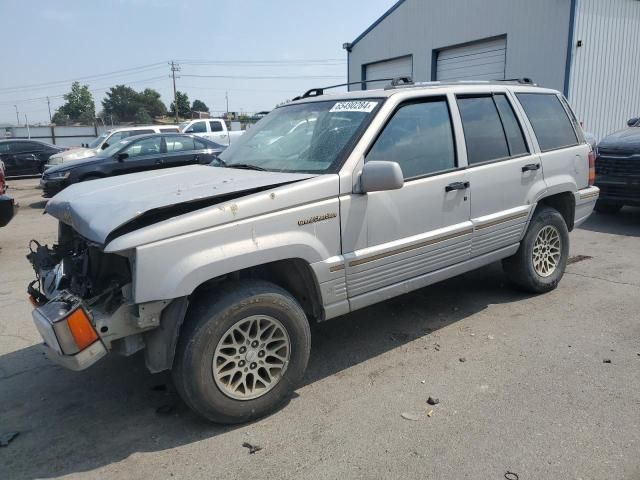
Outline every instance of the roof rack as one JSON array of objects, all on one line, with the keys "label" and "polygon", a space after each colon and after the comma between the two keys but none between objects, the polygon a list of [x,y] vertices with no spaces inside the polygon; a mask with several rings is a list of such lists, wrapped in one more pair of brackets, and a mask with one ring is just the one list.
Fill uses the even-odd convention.
[{"label": "roof rack", "polygon": [[332,85],[324,87],[317,88],[313,88],[307,91],[301,95],[296,97],[291,100],[294,101],[306,98],[320,96],[324,94],[324,90],[332,89],[341,87],[346,86],[367,84],[368,83],[387,81],[392,83],[400,78],[407,79],[411,82],[411,77],[399,77],[397,78],[383,78],[351,82]]},{"label": "roof rack", "polygon": [[532,79],[527,77],[499,80],[477,80],[441,81],[421,82],[417,83],[413,81],[411,76],[402,76],[400,77],[374,79],[368,80],[364,80],[333,85],[317,88],[313,88],[307,91],[303,94],[292,99],[292,101],[313,97],[322,96],[325,90],[346,86],[355,85],[360,85],[369,83],[386,81],[390,83],[384,87],[385,91],[398,88],[417,87],[429,85],[466,84],[483,83],[481,84],[500,83],[516,83],[526,85],[537,86]]}]

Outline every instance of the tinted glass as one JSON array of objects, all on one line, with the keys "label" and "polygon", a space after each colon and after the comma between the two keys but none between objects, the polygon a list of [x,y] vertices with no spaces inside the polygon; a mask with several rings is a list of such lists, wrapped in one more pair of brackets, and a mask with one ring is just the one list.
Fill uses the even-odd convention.
[{"label": "tinted glass", "polygon": [[210,121],[210,127],[212,132],[219,132],[223,131],[223,129],[221,123],[218,121]]},{"label": "tinted glass", "polygon": [[211,142],[211,144],[207,144],[204,142],[198,139],[194,139],[195,150],[196,149],[204,149],[215,148],[219,147],[219,145],[214,143],[215,142]]},{"label": "tinted glass", "polygon": [[161,137],[151,137],[136,141],[134,140],[132,144],[122,152],[128,154],[130,159],[139,156],[152,155],[161,153]]},{"label": "tinted glass", "polygon": [[114,132],[108,139],[107,137],[106,143],[109,145],[114,145],[124,138],[128,136],[127,132]]},{"label": "tinted glass", "polygon": [[197,122],[187,129],[188,133],[206,133],[207,131],[206,127],[206,123],[203,121],[199,122]]},{"label": "tinted glass", "polygon": [[499,111],[507,138],[511,157],[528,153],[528,151],[521,127],[510,103],[504,94],[498,94],[493,97]]},{"label": "tinted glass", "polygon": [[546,151],[578,144],[576,135],[571,122],[557,96],[553,94],[517,94],[518,99],[522,105],[532,125],[538,141],[541,150]]},{"label": "tinted glass", "polygon": [[446,99],[422,103],[406,105],[399,109],[385,127],[366,157],[366,161],[377,160],[396,161],[401,167],[405,178],[415,177],[455,168],[455,151],[450,116]]},{"label": "tinted glass", "polygon": [[174,136],[166,136],[165,139],[166,144],[167,152],[191,151],[196,149],[193,138],[188,137]]},{"label": "tinted glass", "polygon": [[13,150],[12,149],[11,147],[13,144],[9,142],[4,142],[6,143],[0,143],[0,153],[7,153]]},{"label": "tinted glass", "polygon": [[492,97],[486,96],[484,97],[458,98],[458,105],[464,130],[467,149],[468,163],[473,164],[509,157],[509,151],[501,121]]}]

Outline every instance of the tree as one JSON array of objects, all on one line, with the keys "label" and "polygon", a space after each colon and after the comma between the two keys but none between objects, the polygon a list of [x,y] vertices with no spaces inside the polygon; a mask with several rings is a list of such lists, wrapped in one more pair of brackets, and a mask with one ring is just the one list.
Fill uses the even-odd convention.
[{"label": "tree", "polygon": [[70,92],[64,95],[65,104],[59,108],[53,118],[54,123],[66,124],[81,121],[85,123],[91,123],[95,117],[95,104],[91,93],[90,93],[88,85],[82,85],[78,82],[73,82]]},{"label": "tree", "polygon": [[193,101],[192,108],[191,106],[192,111],[205,112],[209,113],[208,112],[210,111],[206,104],[202,101],[197,99]]},{"label": "tree", "polygon": [[137,92],[133,89],[124,85],[117,85],[110,88],[102,102],[104,116],[113,116],[114,119],[120,121],[134,121],[137,123],[151,123],[153,117],[162,116],[166,114],[166,107],[160,98],[161,96],[159,92],[148,88],[141,92]]},{"label": "tree", "polygon": [[[179,91],[177,91],[176,96],[178,107],[178,115],[184,118],[188,117],[190,115],[191,111],[189,100],[187,94]],[[170,106],[170,111],[174,116],[176,109],[173,101]]]}]

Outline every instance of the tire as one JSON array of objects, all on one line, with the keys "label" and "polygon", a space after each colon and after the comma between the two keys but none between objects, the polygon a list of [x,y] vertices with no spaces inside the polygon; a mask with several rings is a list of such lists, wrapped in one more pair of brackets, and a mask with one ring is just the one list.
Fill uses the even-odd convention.
[{"label": "tire", "polygon": [[[228,283],[219,288],[214,294],[202,297],[190,308],[178,342],[172,373],[176,390],[190,408],[205,419],[218,423],[231,424],[251,421],[275,411],[285,403],[295,388],[301,381],[305,372],[310,352],[310,332],[309,323],[304,312],[292,295],[278,286],[264,281],[248,280]],[[264,329],[262,336],[254,335],[251,341],[258,337],[265,343],[255,348],[253,343],[246,345],[245,338],[236,330],[246,328],[251,329],[257,325]],[[275,368],[274,382],[268,386],[264,378],[270,378],[265,367],[257,364],[274,361],[283,364],[279,374]],[[238,373],[241,377],[240,387],[232,388]],[[288,357],[288,361],[281,362],[271,354]],[[244,384],[253,385],[257,390],[244,389]],[[289,345],[288,350],[278,346],[286,344],[288,339]],[[271,334],[276,340],[264,340]],[[269,348],[281,348],[276,353]],[[242,348],[237,345],[243,345],[246,351],[241,353]],[[244,368],[237,372],[244,360]],[[269,333],[268,324],[274,325]]]},{"label": "tire", "polygon": [[615,203],[608,202],[604,200],[597,200],[594,208],[598,213],[605,214],[614,214],[620,211],[623,205]]},{"label": "tire", "polygon": [[[567,226],[561,214],[555,209],[548,207],[542,207],[535,212],[525,235],[517,252],[513,256],[503,260],[503,266],[509,280],[517,287],[527,292],[534,293],[543,293],[555,289],[563,276],[567,263],[569,251],[569,238]],[[534,245],[538,252],[536,259],[547,258],[547,264],[543,261],[536,265],[534,261]],[[541,242],[535,244],[541,234]],[[553,261],[555,265],[553,269],[549,267]],[[551,238],[557,238],[558,242],[552,241]]]}]

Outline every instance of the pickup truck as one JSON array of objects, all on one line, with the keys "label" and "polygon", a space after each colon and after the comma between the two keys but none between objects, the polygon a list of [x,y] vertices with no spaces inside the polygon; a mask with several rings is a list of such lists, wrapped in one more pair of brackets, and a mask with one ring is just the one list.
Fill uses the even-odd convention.
[{"label": "pickup truck", "polygon": [[131,355],[143,349],[150,372],[170,370],[178,393],[195,412],[212,422],[239,423],[263,416],[282,406],[304,376],[311,348],[311,322],[325,321],[501,260],[507,278],[515,287],[538,295],[555,289],[563,277],[569,253],[570,232],[589,217],[598,198],[593,152],[565,98],[559,92],[523,82],[431,83],[414,85],[403,79],[383,89],[328,95],[318,88],[271,112],[207,166],[194,165],[73,184],[48,202],[45,212],[59,220],[58,243],[51,248],[34,241],[29,256],[37,275],[27,288],[35,307],[32,316],[52,359],[72,369],[87,369],[110,352]]},{"label": "pickup truck", "polygon": [[223,119],[199,119],[181,123],[179,126],[182,133],[192,134],[203,137],[222,145],[228,146],[235,140],[241,136],[244,132],[243,130],[233,131],[228,129],[226,123]]}]

